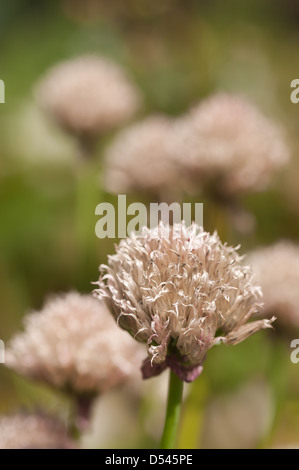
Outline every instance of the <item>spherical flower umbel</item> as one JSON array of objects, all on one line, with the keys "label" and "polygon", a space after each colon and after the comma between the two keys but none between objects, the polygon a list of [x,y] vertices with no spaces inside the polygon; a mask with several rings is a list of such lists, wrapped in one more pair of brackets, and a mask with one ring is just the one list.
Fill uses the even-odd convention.
[{"label": "spherical flower umbel", "polygon": [[268,184],[273,174],[289,160],[289,152],[285,143],[282,131],[278,126],[265,116],[248,100],[233,94],[218,93],[202,101],[183,117],[177,121],[174,137],[170,142],[171,147],[170,153],[181,166],[195,185],[204,185],[219,195],[230,197],[242,193],[263,190]]},{"label": "spherical flower umbel", "polygon": [[136,87],[130,82],[122,68],[110,60],[94,55],[87,55],[59,63],[48,71],[36,88],[36,96],[40,105],[50,116],[64,128],[74,134],[91,136],[98,135],[121,124],[133,116],[139,107],[141,102],[140,94]]},{"label": "spherical flower umbel", "polygon": [[169,157],[167,148],[169,141],[172,137],[172,123],[170,119],[162,115],[155,115],[147,118],[121,131],[106,151],[105,160],[106,167],[103,179],[104,184],[109,191],[115,193],[125,193],[137,191],[145,192],[159,197],[162,201],[171,193],[178,190],[178,183],[179,179],[177,169],[174,163]]},{"label": "spherical flower umbel", "polygon": [[100,303],[90,295],[84,295],[74,292],[48,299],[41,312],[31,313],[25,317],[25,331],[16,335],[8,345],[6,352],[6,365],[19,373],[31,378],[42,381],[78,396],[86,394],[93,395],[106,390],[131,378],[136,371],[140,355],[139,349],[134,341],[116,326],[105,305]]},{"label": "spherical flower umbel", "polygon": [[100,266],[102,274],[98,283],[100,288],[94,292],[100,299],[104,299],[119,325],[130,332],[137,340],[147,342],[148,357],[143,364],[143,378],[160,373],[168,366],[183,380],[192,381],[200,374],[207,351],[221,340],[227,344],[237,344],[261,328],[269,328],[273,320],[248,321],[260,308],[260,288],[254,284],[250,267],[242,265],[240,257],[235,248],[222,244],[217,234],[209,234],[195,224],[187,228],[184,223],[176,224],[172,228],[161,223],[154,229],[144,228],[140,237],[133,234],[120,242],[115,255],[108,257],[108,266]]},{"label": "spherical flower umbel", "polygon": [[279,241],[273,245],[262,247],[257,249],[249,255],[248,260],[251,263],[256,274],[256,278],[262,287],[264,296],[264,314],[269,315],[274,312],[277,317],[277,324],[290,329],[299,327],[299,246],[289,241]]},{"label": "spherical flower umbel", "polygon": [[31,414],[22,412],[17,414],[4,416],[0,417],[0,449],[70,449],[76,447],[73,441],[68,437],[65,426],[55,418],[46,415],[42,413],[37,413]]}]

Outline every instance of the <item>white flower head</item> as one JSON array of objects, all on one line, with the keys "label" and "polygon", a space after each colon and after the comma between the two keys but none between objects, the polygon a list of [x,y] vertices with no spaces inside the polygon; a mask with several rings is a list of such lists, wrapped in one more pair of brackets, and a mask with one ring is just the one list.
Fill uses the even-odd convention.
[{"label": "white flower head", "polygon": [[273,174],[289,161],[289,151],[285,142],[282,130],[276,124],[266,117],[248,100],[233,94],[218,93],[202,101],[187,114],[177,121],[174,131],[174,137],[170,142],[170,153],[196,185],[206,185],[217,193],[230,197],[240,193],[263,190],[269,183]]},{"label": "white flower head", "polygon": [[4,416],[0,417],[0,449],[70,449],[75,447],[74,442],[67,436],[67,432],[65,426],[55,418],[46,415],[42,413],[37,413],[31,414],[22,412],[17,414]]},{"label": "white flower head", "polygon": [[256,278],[262,287],[264,295],[264,311],[268,316],[274,313],[277,315],[277,321],[279,325],[291,328],[299,328],[299,322],[299,247],[295,244],[289,241],[280,241],[272,245],[257,249],[249,255],[248,260],[251,263],[256,274]]},{"label": "white flower head", "polygon": [[163,201],[163,196],[175,192],[173,188],[178,188],[179,177],[176,164],[170,158],[167,150],[169,141],[172,137],[172,123],[170,119],[162,115],[155,115],[146,118],[142,121],[132,125],[128,128],[120,132],[106,151],[105,160],[106,167],[103,181],[108,191],[119,194],[137,191],[147,192],[159,196]]},{"label": "white flower head", "polygon": [[16,335],[9,344],[6,351],[6,365],[21,374],[33,379],[39,380],[72,393],[79,396],[86,394],[95,395],[127,380],[136,372],[139,352],[134,341],[117,327],[105,305],[100,303],[90,295],[82,295],[76,292],[72,292],[61,296],[54,297],[48,300],[41,312],[31,313],[25,317],[25,331]]},{"label": "white flower head", "polygon": [[64,128],[74,134],[91,136],[98,135],[119,125],[132,117],[139,108],[141,101],[140,94],[136,87],[130,82],[122,68],[111,60],[95,55],[86,55],[60,63],[49,70],[37,86],[35,92],[37,100],[43,109],[57,122]]},{"label": "white flower head", "polygon": [[228,344],[236,344],[260,329],[270,327],[272,320],[262,320],[248,323],[249,318],[260,309],[260,288],[254,284],[250,268],[241,264],[242,259],[235,248],[222,244],[217,234],[209,234],[195,224],[187,228],[184,223],[176,224],[172,227],[160,223],[156,229],[143,228],[140,238],[134,235],[122,240],[116,250],[116,254],[108,257],[108,266],[104,265],[100,266],[101,274],[98,284],[100,288],[94,292],[100,299],[104,299],[119,325],[130,332],[136,339],[147,343],[148,358],[143,365],[144,378],[161,372],[168,366],[181,378],[186,381],[193,381],[201,371],[207,351],[221,340]]}]

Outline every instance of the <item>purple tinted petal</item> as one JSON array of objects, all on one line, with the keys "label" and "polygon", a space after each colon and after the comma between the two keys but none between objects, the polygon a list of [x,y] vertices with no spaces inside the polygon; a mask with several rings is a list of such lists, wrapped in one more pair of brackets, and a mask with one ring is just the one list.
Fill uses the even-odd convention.
[{"label": "purple tinted petal", "polygon": [[166,360],[163,362],[159,364],[151,364],[151,360],[148,356],[143,362],[141,367],[142,377],[144,379],[150,378],[161,374],[167,367],[167,362]]},{"label": "purple tinted petal", "polygon": [[201,373],[203,369],[202,365],[188,366],[179,361],[176,356],[168,356],[166,360],[167,364],[174,373],[183,381],[188,383],[194,381]]}]

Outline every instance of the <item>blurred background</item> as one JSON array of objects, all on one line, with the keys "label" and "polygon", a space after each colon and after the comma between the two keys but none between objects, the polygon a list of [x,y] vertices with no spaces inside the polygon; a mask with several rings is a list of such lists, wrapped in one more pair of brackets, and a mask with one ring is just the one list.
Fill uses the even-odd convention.
[{"label": "blurred background", "polygon": [[[78,206],[78,189],[74,175],[76,148],[74,140],[47,120],[35,103],[32,90],[42,74],[57,62],[87,53],[97,53],[112,59],[123,67],[142,92],[144,103],[138,117],[158,112],[178,116],[199,100],[216,91],[240,92],[256,103],[263,112],[284,126],[292,156],[291,162],[265,192],[244,197],[243,206],[256,217],[256,230],[249,235],[228,233],[226,242],[242,244],[241,252],[284,238],[297,242],[299,237],[299,154],[299,106],[290,102],[291,80],[298,78],[299,6],[296,0],[253,0],[249,2],[210,0],[165,0],[161,1],[139,0],[84,0],[3,0],[0,7],[0,77],[5,83],[5,103],[0,105],[0,337],[5,343],[21,327],[24,314],[33,309],[39,309],[49,294],[74,289],[84,292],[92,291],[91,282],[98,279],[98,267],[113,250],[114,240],[96,240],[94,229],[97,218],[94,214],[95,205],[81,200],[88,213]],[[269,332],[260,332],[238,346],[227,348],[221,346],[210,351],[204,373],[187,392],[180,441],[181,447],[195,446],[214,447],[249,447],[299,444],[299,364],[291,364],[289,342],[278,343],[275,359]],[[152,379],[152,384],[146,386],[142,405],[136,410],[126,391],[115,392],[98,406],[99,420],[95,427],[96,438],[86,437],[86,446],[155,447],[160,437],[159,406],[162,410],[166,386],[164,379]],[[19,407],[63,410],[63,399],[45,388],[22,379],[0,365],[0,413],[7,413]],[[107,193],[100,187],[101,153],[119,129],[100,139],[92,172],[97,187],[91,201],[116,201],[116,197]],[[113,429],[108,404],[113,412],[122,417]],[[209,201],[201,200],[204,204],[204,218],[209,209]],[[99,423],[110,422],[105,434]],[[121,426],[128,431],[125,438],[120,431]],[[295,330],[292,338],[299,337]]]}]

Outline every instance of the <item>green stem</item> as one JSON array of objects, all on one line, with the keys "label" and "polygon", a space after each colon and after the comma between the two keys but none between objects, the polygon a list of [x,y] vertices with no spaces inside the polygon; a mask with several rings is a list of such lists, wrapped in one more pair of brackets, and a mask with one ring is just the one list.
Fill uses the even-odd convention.
[{"label": "green stem", "polygon": [[176,439],[178,426],[180,417],[180,412],[182,399],[183,389],[183,382],[171,369],[170,372],[167,408],[164,429],[161,442],[161,449],[171,449],[175,448]]}]

